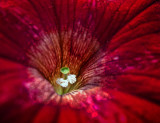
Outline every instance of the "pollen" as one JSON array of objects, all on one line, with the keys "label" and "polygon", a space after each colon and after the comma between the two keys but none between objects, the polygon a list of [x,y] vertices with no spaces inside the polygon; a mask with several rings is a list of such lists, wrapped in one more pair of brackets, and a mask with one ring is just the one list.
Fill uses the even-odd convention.
[{"label": "pollen", "polygon": [[56,83],[63,87],[67,87],[68,85],[68,80],[64,80],[63,78],[58,78],[56,82],[58,82]]},{"label": "pollen", "polygon": [[76,81],[76,75],[72,74],[70,74],[67,79],[67,80],[70,84],[74,84]]}]

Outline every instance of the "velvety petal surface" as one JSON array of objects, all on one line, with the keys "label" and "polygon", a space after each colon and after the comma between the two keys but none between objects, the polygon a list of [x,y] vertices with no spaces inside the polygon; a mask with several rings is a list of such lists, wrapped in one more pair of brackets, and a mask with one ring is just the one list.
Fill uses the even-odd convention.
[{"label": "velvety petal surface", "polygon": [[[81,122],[120,123],[135,123],[152,122],[156,123],[160,122],[159,114],[160,114],[160,79],[159,75],[160,71],[160,0],[66,0],[1,0],[0,3],[0,98],[0,122],[29,123],[27,122],[44,123],[58,122],[60,123]],[[60,68],[64,66],[70,67],[71,73],[77,75],[77,82],[65,89],[56,84],[56,78],[61,77]],[[56,93],[59,90],[67,94],[61,96]]]}]

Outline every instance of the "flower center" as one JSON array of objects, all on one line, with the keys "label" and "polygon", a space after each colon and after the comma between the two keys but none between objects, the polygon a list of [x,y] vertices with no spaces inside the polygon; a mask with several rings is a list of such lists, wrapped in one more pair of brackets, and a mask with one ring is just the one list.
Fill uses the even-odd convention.
[{"label": "flower center", "polygon": [[[62,74],[63,78],[58,78],[56,81],[57,84],[63,88],[56,89],[56,92],[60,95],[62,95],[68,92],[69,92],[70,89],[69,89],[72,83],[73,85],[76,81],[76,75],[72,74],[68,74],[70,73],[70,71],[68,67],[62,67],[60,70],[60,71],[63,75]],[[67,91],[63,91],[66,89],[67,89]]]},{"label": "flower center", "polygon": [[93,71],[89,72],[88,71],[89,65],[92,60],[93,63],[93,60],[97,60],[98,59],[90,56],[92,56],[96,53],[97,53],[100,47],[100,43],[99,42],[88,29],[84,28],[79,22],[76,25],[76,29],[74,30],[70,29],[63,31],[63,28],[60,33],[56,30],[49,32],[42,32],[39,40],[41,40],[35,44],[31,46],[28,50],[27,54],[26,54],[29,59],[29,65],[32,67],[36,68],[43,76],[48,82],[52,87],[54,91],[55,92],[59,95],[63,95],[71,92],[76,91],[83,87],[87,84],[93,86],[90,84],[92,77],[94,73]]}]

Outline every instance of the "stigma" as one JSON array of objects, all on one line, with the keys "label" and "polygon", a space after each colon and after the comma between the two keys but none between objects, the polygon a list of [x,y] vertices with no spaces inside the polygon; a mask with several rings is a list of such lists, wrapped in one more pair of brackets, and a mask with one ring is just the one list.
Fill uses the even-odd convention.
[{"label": "stigma", "polygon": [[63,74],[63,78],[58,78],[56,81],[56,83],[63,87],[66,87],[70,84],[68,83],[73,84],[76,82],[76,75],[72,74],[69,74],[70,71],[68,67],[64,67],[60,69],[61,73]]}]

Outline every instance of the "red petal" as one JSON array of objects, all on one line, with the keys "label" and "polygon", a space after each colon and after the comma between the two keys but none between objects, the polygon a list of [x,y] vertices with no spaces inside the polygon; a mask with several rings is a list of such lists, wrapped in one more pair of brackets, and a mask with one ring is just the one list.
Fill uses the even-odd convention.
[{"label": "red petal", "polygon": [[[1,61],[0,89],[2,97],[0,100],[1,115],[3,121],[9,120],[15,122],[31,122],[35,115],[34,122],[52,122],[53,120],[61,122],[68,121],[78,122],[77,116],[78,112],[82,118],[82,121],[105,122],[160,122],[158,116],[160,109],[155,103],[159,104],[160,97],[159,96],[159,74],[160,70],[159,63],[160,59],[159,54],[160,50],[159,45],[160,35],[159,31],[160,27],[159,23],[160,19],[159,0],[121,0],[109,1],[105,0],[95,1],[77,0],[73,1],[69,0],[65,1],[59,0],[52,1],[34,0],[17,0],[4,2],[4,0],[0,2],[0,56],[15,61],[27,63],[29,62],[27,52],[32,46],[39,46],[43,33],[49,33],[56,30],[61,38],[63,33],[67,28],[74,32],[77,28],[80,32],[78,24],[79,23],[91,33],[94,38],[97,38],[102,50],[93,57],[85,59],[88,63],[83,63],[81,69],[81,76],[85,79],[88,84],[92,85],[98,82],[104,83],[109,88],[120,90],[121,91],[110,90],[111,99],[99,102],[95,100],[94,104],[100,108],[98,117],[94,119],[85,114],[83,110],[78,111],[69,107],[58,109],[60,115],[56,116],[55,106],[45,106],[41,111],[37,110],[42,106],[36,106],[32,105],[29,99],[28,94],[23,87],[23,83],[27,77],[25,73],[25,67],[15,63],[9,62],[3,59]],[[50,62],[45,59],[50,57],[48,54],[44,57],[40,57],[40,66],[44,67],[41,72],[45,70],[50,74],[55,70],[55,66],[50,68]],[[80,45],[76,45],[75,49],[85,49]],[[80,52],[80,59],[86,54],[84,52]],[[108,55],[103,54],[104,48]],[[57,42],[61,44],[66,43],[66,39],[64,42]],[[80,34],[85,35],[86,30]],[[74,54],[76,50],[69,52]],[[4,71],[9,74],[3,75]],[[37,64],[32,66],[36,67]],[[55,54],[53,58],[58,54]],[[93,111],[88,108],[89,111]],[[20,118],[16,116],[22,116]],[[73,42],[78,44],[76,41]]]}]

